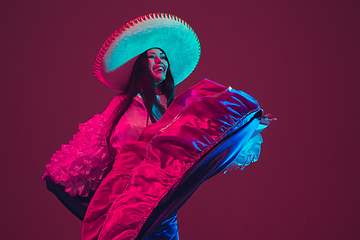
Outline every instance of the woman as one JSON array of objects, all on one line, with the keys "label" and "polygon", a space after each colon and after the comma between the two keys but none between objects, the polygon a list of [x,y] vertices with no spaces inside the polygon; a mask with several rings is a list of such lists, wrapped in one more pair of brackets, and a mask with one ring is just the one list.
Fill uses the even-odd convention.
[{"label": "woman", "polygon": [[[166,55],[161,49],[155,48],[148,50],[140,55],[135,62],[130,80],[132,84],[128,84],[125,90],[125,94],[117,96],[102,115],[103,119],[108,121],[105,130],[105,134],[107,148],[100,144],[97,148],[103,148],[102,152],[112,164],[116,156],[116,151],[119,151],[124,142],[129,141],[136,141],[145,127],[150,124],[157,121],[163,114],[174,98],[174,82]],[[64,189],[57,185],[48,177],[47,184],[50,189],[59,189],[60,191],[55,192],[59,198],[79,219],[83,220],[87,208],[87,204],[81,204],[90,202],[94,190],[96,190],[94,186],[89,186],[91,191],[79,191],[86,188],[78,188],[77,196],[68,188],[69,192],[74,198],[65,195]],[[159,226],[168,232],[170,229],[177,234],[176,214],[169,219],[165,226]],[[57,181],[63,186],[69,186],[70,178],[64,181]],[[104,151],[105,149],[110,152],[107,156]],[[77,156],[77,158],[83,158],[84,156]],[[44,176],[49,176],[48,171]],[[98,181],[103,180],[99,176]],[[97,171],[92,168],[91,172]],[[123,180],[127,179],[123,175]],[[83,195],[85,198],[78,197]],[[67,155],[73,155],[71,152]],[[108,170],[103,171],[105,174]],[[116,108],[112,109],[116,104]],[[111,115],[107,117],[111,111]],[[62,200],[65,196],[66,200]],[[76,180],[73,185],[76,185]]]},{"label": "woman", "polygon": [[[200,46],[196,35],[190,27],[180,19],[174,16],[165,14],[151,14],[134,19],[114,32],[105,43],[98,55],[94,68],[96,78],[105,84],[122,92],[113,99],[105,111],[101,114],[96,115],[86,123],[80,124],[78,133],[74,134],[74,139],[67,145],[63,145],[61,151],[57,151],[53,156],[50,163],[46,165],[46,171],[43,177],[47,182],[48,189],[53,192],[66,207],[80,219],[83,220],[89,203],[95,191],[112,168],[116,156],[126,141],[136,141],[145,127],[159,120],[174,98],[174,86],[186,78],[193,70],[197,64],[200,54]],[[170,63],[165,53],[160,47],[168,50],[173,58],[181,59],[186,62],[174,61],[174,69],[170,71]],[[145,34],[134,34],[137,26],[143,29],[152,29],[152,31]],[[130,172],[126,172],[122,178],[124,185]],[[184,54],[183,46],[187,46],[190,53]],[[175,73],[175,82],[171,72]],[[176,219],[171,222],[176,225]],[[141,40],[142,44],[135,44]],[[122,41],[126,38],[132,40]],[[131,30],[129,26],[134,26]]]},{"label": "woman", "polygon": [[[178,239],[178,232],[176,220],[176,211],[186,199],[185,198],[173,208],[169,209],[160,218],[154,215],[156,208],[169,206],[166,201],[186,179],[186,174],[194,171],[203,177],[199,184],[216,171],[223,170],[234,158],[249,140],[254,138],[261,116],[261,109],[255,100],[248,95],[205,80],[181,94],[174,101],[174,86],[185,79],[193,70],[197,64],[200,56],[200,46],[196,33],[182,20],[169,14],[150,14],[133,20],[116,30],[105,43],[98,55],[94,68],[95,75],[98,80],[122,93],[114,98],[105,111],[80,126],[79,131],[69,145],[63,145],[62,150],[55,153],[49,164],[43,178],[47,180],[48,188],[78,217],[83,220],[82,239],[144,239],[174,239]],[[201,161],[208,151],[230,135],[243,128],[241,138],[231,154],[226,152],[213,169],[208,168],[197,171],[194,164]],[[236,163],[243,166],[257,160],[258,154],[253,154]],[[185,187],[186,196],[190,196],[194,190],[188,191]],[[261,143],[261,137],[254,145]],[[230,160],[224,161],[226,155]]]}]

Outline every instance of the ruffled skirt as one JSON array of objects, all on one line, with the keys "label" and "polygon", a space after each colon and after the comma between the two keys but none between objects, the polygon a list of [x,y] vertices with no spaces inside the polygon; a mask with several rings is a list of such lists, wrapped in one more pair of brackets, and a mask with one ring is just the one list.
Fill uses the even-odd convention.
[{"label": "ruffled skirt", "polygon": [[261,109],[256,100],[247,94],[215,83],[205,79],[198,84],[179,95],[173,102],[161,119],[156,123],[149,126],[143,131],[138,141],[128,141],[118,153],[112,169],[102,182],[92,198],[83,222],[82,233],[82,239],[146,239],[165,220],[174,214],[203,181],[221,171],[233,161],[256,131],[261,113]]}]

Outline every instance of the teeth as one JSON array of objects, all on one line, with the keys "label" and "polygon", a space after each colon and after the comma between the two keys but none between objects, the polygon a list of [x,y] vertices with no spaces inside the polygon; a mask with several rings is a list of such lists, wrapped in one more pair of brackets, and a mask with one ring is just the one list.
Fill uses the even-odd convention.
[{"label": "teeth", "polygon": [[158,67],[153,70],[157,71],[164,71],[164,68],[162,67]]}]

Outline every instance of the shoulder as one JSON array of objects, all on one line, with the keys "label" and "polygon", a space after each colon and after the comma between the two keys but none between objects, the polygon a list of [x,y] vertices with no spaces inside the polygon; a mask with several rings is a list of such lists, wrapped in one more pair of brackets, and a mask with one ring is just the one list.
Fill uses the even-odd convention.
[{"label": "shoulder", "polygon": [[110,116],[113,112],[116,107],[122,102],[126,99],[126,95],[116,95],[111,101],[103,113],[103,115],[108,116]]},{"label": "shoulder", "polygon": [[111,106],[115,106],[115,107],[125,100],[127,96],[123,94],[119,94],[115,96],[111,101],[108,106],[111,107]]},{"label": "shoulder", "polygon": [[133,100],[134,100],[133,102],[133,106],[141,109],[146,111],[146,110],[142,97],[140,95],[136,95]]},{"label": "shoulder", "polygon": [[[124,121],[130,115],[136,116],[141,116],[145,115],[146,117],[146,109],[143,103],[143,101],[141,97],[137,95],[137,96],[134,97],[133,102],[130,106],[129,108],[122,117],[122,121]],[[127,96],[123,94],[119,95],[116,95],[111,101],[104,112],[103,111],[103,115],[106,119],[109,118],[119,104],[126,100]]]},{"label": "shoulder", "polygon": [[[122,102],[126,100],[127,96],[128,95],[120,94],[114,97],[108,106],[110,108],[114,108],[120,104]],[[133,105],[137,107],[144,108],[145,110],[145,108],[142,97],[140,95],[136,95],[133,99]]]}]

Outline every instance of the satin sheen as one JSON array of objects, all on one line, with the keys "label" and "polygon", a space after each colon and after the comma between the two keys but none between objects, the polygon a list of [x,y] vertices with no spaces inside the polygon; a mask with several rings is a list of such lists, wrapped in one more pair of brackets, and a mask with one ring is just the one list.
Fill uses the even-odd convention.
[{"label": "satin sheen", "polygon": [[179,95],[174,101],[160,120],[156,123],[145,128],[137,141],[126,141],[118,152],[112,169],[103,180],[95,193],[86,213],[82,228],[82,239],[135,239],[146,220],[157,205],[170,190],[197,161],[228,135],[249,122],[256,112],[261,111],[258,103],[248,94],[225,87],[205,79],[198,84]]}]

